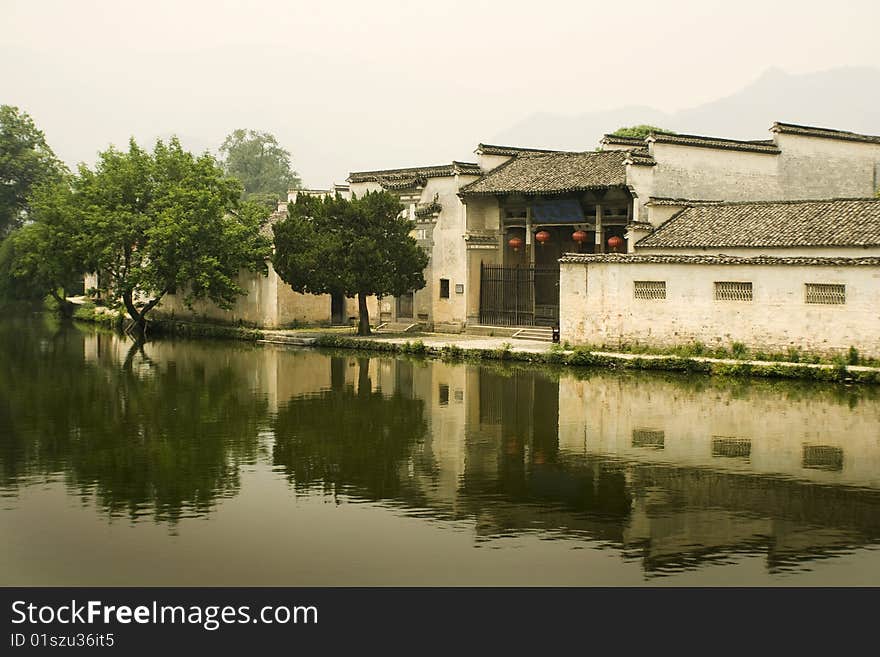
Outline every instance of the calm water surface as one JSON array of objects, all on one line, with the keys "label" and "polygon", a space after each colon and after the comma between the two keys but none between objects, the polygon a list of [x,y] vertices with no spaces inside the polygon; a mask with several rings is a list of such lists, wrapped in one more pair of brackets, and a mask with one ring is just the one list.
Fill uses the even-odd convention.
[{"label": "calm water surface", "polygon": [[698,585],[787,584],[880,584],[880,389],[763,381],[735,381],[585,370],[576,373],[492,365],[458,364],[222,342],[156,341],[139,350],[115,335],[34,315],[0,322],[0,585],[128,585],[649,584]]}]

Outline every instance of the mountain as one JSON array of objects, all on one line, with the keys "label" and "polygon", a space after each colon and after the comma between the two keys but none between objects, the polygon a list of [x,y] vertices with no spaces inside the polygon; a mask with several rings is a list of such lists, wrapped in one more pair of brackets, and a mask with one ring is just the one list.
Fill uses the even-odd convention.
[{"label": "mountain", "polygon": [[608,111],[583,113],[575,115],[540,113],[533,114],[492,138],[492,143],[509,144],[577,150],[591,149],[603,135],[625,125],[644,124],[658,125],[678,132],[744,139],[768,139],[767,129],[776,121],[805,124],[853,131],[868,134],[880,134],[880,68],[866,67],[851,67],[804,74],[789,74],[777,68],[768,69],[755,81],[734,94],[705,104],[671,113],[666,113],[648,106],[628,106]]}]

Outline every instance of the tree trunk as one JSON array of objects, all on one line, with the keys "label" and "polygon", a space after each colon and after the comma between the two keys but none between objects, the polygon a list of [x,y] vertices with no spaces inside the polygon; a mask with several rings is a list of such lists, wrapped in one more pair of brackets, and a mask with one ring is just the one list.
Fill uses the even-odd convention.
[{"label": "tree trunk", "polygon": [[75,309],[75,304],[71,303],[65,296],[61,295],[54,291],[51,291],[51,296],[57,301],[59,313],[65,318],[71,318]]},{"label": "tree trunk", "polygon": [[371,334],[368,309],[367,304],[367,296],[363,293],[358,293],[359,326],[357,334],[361,336],[366,336]]},{"label": "tree trunk", "polygon": [[142,313],[138,311],[133,302],[132,293],[123,293],[122,297],[124,305],[133,323],[131,329],[135,337],[136,341],[142,341],[145,339],[146,327],[146,320]]}]

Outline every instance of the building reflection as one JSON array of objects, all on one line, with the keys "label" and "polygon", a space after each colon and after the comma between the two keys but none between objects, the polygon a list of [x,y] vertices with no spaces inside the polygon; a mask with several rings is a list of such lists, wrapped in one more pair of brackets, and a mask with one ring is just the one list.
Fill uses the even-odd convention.
[{"label": "building reflection", "polygon": [[[415,515],[474,520],[479,541],[525,532],[610,543],[642,562],[649,573],[680,570],[743,553],[764,555],[769,569],[792,568],[806,561],[880,541],[880,400],[875,390],[760,381],[730,383],[704,378],[594,373],[585,378],[526,369],[379,358],[365,362],[339,355],[328,364],[333,393],[294,395],[279,413],[277,464],[288,468],[291,478],[313,483],[320,473],[303,471],[303,464],[321,463],[335,489],[407,507]],[[370,468],[395,477],[380,487],[370,485]],[[334,415],[329,432],[318,418]],[[304,433],[312,435],[310,448],[301,441]],[[363,384],[371,387],[368,397],[358,393]],[[377,436],[398,436],[380,442]]]}]

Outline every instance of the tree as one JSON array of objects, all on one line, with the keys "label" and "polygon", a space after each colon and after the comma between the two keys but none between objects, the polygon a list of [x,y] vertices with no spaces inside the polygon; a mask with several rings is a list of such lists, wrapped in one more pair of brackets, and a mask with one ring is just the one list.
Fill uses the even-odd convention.
[{"label": "tree", "polygon": [[226,174],[239,180],[244,186],[244,198],[263,201],[272,206],[279,198],[286,198],[288,189],[301,187],[301,180],[291,166],[291,154],[281,147],[274,135],[270,133],[251,130],[237,129],[228,135],[219,149]]},{"label": "tree", "polygon": [[30,211],[29,196],[35,187],[42,183],[58,179],[65,168],[47,144],[43,132],[38,129],[30,116],[9,105],[0,105],[0,239],[24,222]]},{"label": "tree", "polygon": [[197,299],[207,298],[224,308],[230,307],[236,297],[245,293],[236,280],[240,270],[265,271],[271,244],[263,229],[268,218],[268,210],[252,203],[242,203],[240,183],[228,178],[210,155],[195,156],[183,149],[176,137],[166,144],[158,140],[152,153],[143,150],[132,140],[126,153],[111,149],[100,154],[94,172],[82,165],[74,185],[74,211],[80,214],[87,250],[86,266],[99,274],[99,290],[109,298],[120,300],[133,321],[136,332],[143,336],[149,313],[169,291],[181,294],[187,306]]},{"label": "tree", "polygon": [[44,183],[33,192],[30,199],[30,222],[12,232],[0,247],[0,296],[12,299],[42,299],[49,294],[57,301],[61,313],[69,317],[74,307],[67,299],[66,290],[70,290],[77,279],[81,284],[84,260],[81,227],[78,214],[73,210],[72,191],[67,181]]},{"label": "tree", "polygon": [[410,234],[412,223],[400,214],[401,204],[397,197],[387,192],[376,192],[348,200],[338,195],[334,198],[319,198],[299,195],[296,203],[289,205],[288,217],[274,225],[275,252],[273,263],[278,275],[297,292],[317,294],[343,294],[349,297],[357,296],[359,309],[359,335],[370,335],[370,328],[367,301],[368,296],[402,295],[425,286],[423,271],[429,259]]},{"label": "tree", "polygon": [[628,127],[621,127],[611,134],[614,136],[635,138],[644,139],[652,133],[661,134],[675,134],[673,131],[649,125],[644,124]]}]

